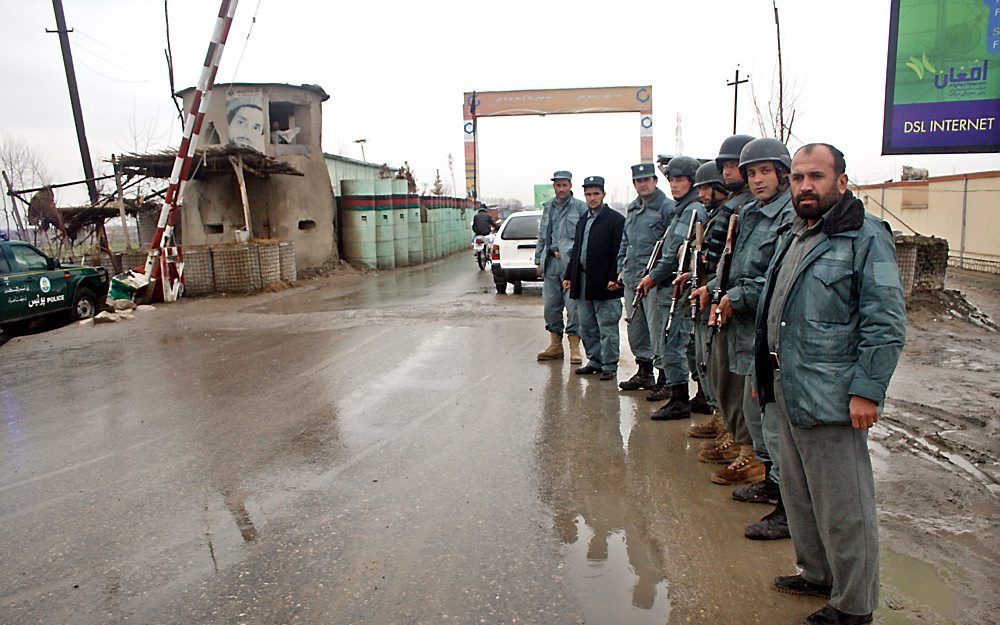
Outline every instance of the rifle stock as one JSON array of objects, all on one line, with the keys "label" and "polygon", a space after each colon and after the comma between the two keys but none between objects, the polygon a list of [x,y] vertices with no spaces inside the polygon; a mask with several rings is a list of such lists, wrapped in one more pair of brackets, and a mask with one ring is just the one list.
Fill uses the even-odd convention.
[{"label": "rifle stock", "polygon": [[[664,242],[664,237],[658,240],[653,249],[650,257],[644,270],[640,277],[640,281],[648,275],[656,265],[661,258]],[[645,295],[643,291],[637,288],[632,302],[632,315],[626,317],[626,324],[631,323],[632,318]]]}]

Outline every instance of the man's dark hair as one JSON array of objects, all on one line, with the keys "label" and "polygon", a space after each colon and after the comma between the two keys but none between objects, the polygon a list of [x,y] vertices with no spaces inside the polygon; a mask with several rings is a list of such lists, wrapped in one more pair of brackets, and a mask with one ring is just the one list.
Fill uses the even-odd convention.
[{"label": "man's dark hair", "polygon": [[839,149],[832,145],[827,143],[810,143],[803,146],[796,150],[796,154],[801,151],[808,155],[812,153],[816,147],[825,147],[832,155],[834,159],[834,167],[836,176],[846,173],[846,162],[844,154]]},{"label": "man's dark hair", "polygon": [[231,123],[233,119],[239,110],[243,108],[253,108],[259,110],[263,113],[263,110],[261,106],[251,103],[246,103],[232,108],[227,111],[227,123]]}]

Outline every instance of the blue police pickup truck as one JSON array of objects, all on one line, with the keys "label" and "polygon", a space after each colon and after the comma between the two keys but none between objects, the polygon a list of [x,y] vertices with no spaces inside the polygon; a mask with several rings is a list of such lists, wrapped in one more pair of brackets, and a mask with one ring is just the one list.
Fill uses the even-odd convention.
[{"label": "blue police pickup truck", "polygon": [[18,332],[28,327],[34,320],[50,316],[61,315],[73,320],[84,319],[94,316],[107,296],[110,280],[108,271],[100,267],[63,265],[59,260],[49,257],[32,245],[26,242],[0,240],[0,329],[7,333]]}]

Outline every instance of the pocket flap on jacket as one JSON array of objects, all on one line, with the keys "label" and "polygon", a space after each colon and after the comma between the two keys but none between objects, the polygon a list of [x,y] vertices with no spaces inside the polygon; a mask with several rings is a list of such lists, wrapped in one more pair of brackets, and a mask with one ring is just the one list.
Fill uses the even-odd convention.
[{"label": "pocket flap on jacket", "polygon": [[842,265],[822,264],[816,264],[812,271],[813,275],[828,287],[840,280],[850,276],[853,272],[851,267]]}]

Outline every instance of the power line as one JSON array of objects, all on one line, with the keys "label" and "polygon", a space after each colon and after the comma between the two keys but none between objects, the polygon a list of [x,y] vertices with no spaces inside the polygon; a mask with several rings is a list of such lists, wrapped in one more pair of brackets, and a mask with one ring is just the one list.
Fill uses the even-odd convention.
[{"label": "power line", "polygon": [[251,21],[250,27],[246,37],[235,69],[233,75],[233,77],[230,83],[230,88],[235,83],[240,68],[252,33],[257,20],[257,17],[262,0],[258,0]]}]

